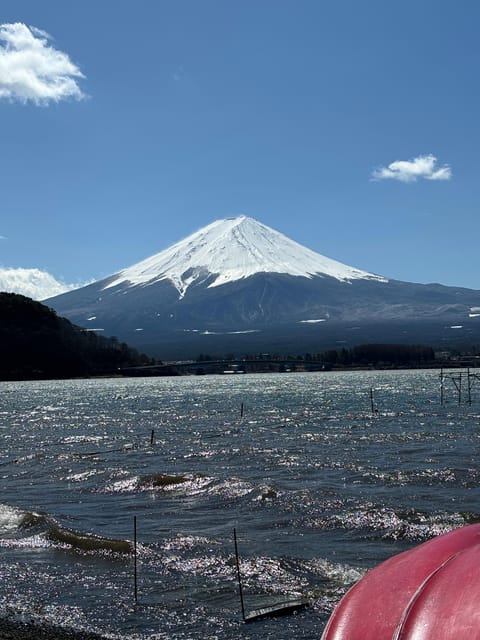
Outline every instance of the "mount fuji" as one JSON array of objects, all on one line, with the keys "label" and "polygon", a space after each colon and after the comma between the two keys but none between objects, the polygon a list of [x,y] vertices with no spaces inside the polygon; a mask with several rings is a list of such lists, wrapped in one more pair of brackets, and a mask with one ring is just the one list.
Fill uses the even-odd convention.
[{"label": "mount fuji", "polygon": [[252,351],[291,353],[311,352],[368,342],[426,343],[437,347],[480,341],[480,291],[434,284],[425,285],[398,281],[351,267],[316,253],[252,218],[242,216],[216,221],[159,253],[100,281],[49,299],[45,302],[77,325],[118,338],[164,360],[196,357],[199,353],[222,354],[229,352],[239,356]]}]

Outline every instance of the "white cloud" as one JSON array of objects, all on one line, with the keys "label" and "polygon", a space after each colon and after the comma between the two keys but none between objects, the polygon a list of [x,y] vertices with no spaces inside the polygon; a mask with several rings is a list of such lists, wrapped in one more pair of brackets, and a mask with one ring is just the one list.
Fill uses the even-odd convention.
[{"label": "white cloud", "polygon": [[38,269],[18,268],[0,268],[0,291],[20,294],[37,300],[41,300],[58,295],[82,285],[68,285],[57,280],[47,272]]},{"label": "white cloud", "polygon": [[85,77],[79,68],[72,62],[67,54],[54,48],[49,45],[50,36],[45,32],[21,23],[5,23],[0,25],[0,98],[24,103],[31,101],[38,105],[43,105],[69,98],[73,98],[79,100],[85,97],[77,83],[77,79]]},{"label": "white cloud", "polygon": [[449,165],[444,165],[437,168],[437,158],[431,154],[427,155],[419,156],[411,160],[398,160],[393,162],[386,167],[379,167],[372,172],[372,176],[373,180],[394,179],[403,182],[414,182],[421,178],[434,181],[441,180],[449,180],[452,176],[452,172]]}]

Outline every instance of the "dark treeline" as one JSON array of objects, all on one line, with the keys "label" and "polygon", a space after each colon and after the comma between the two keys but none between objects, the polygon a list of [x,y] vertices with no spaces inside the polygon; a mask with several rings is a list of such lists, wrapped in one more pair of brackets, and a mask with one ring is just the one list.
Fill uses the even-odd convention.
[{"label": "dark treeline", "polygon": [[281,355],[268,353],[254,354],[247,354],[237,357],[232,353],[221,356],[217,355],[199,354],[197,362],[244,360],[249,361],[283,361],[322,365],[329,367],[374,366],[408,367],[432,365],[435,361],[435,354],[432,347],[424,345],[382,344],[366,344],[347,349],[345,348],[328,350],[317,353],[307,353],[298,355],[286,354]]},{"label": "dark treeline", "polygon": [[61,378],[97,375],[110,375],[116,372],[119,367],[153,364],[153,360],[118,341],[115,337],[109,338],[81,329],[63,318],[57,316],[55,312],[44,305],[24,296],[10,293],[0,293],[0,379],[9,380]]},{"label": "dark treeline", "polygon": [[435,359],[435,354],[433,348],[429,346],[421,345],[385,344],[367,344],[356,346],[350,349],[333,350],[324,352],[322,355],[324,361],[329,364],[352,365],[357,365],[361,366],[370,365],[412,366],[417,365],[424,365],[433,363]]}]

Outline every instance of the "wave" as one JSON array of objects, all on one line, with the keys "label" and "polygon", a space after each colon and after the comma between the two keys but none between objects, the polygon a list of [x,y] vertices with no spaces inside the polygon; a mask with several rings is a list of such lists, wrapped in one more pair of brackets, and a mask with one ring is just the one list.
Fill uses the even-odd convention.
[{"label": "wave", "polygon": [[142,487],[167,489],[171,487],[186,483],[199,478],[205,477],[200,474],[192,476],[186,475],[174,475],[159,473],[152,473],[140,478],[138,484]]},{"label": "wave", "polygon": [[354,567],[347,564],[339,563],[335,563],[324,558],[314,558],[302,562],[304,572],[313,574],[320,583],[320,586],[311,588],[306,590],[304,595],[309,599],[315,609],[321,614],[326,615],[330,615],[334,608],[338,603],[342,596],[347,592],[350,587],[364,576],[367,571],[365,567]]},{"label": "wave", "polygon": [[98,492],[109,493],[134,493],[140,491],[152,491],[179,492],[184,495],[194,495],[204,491],[213,482],[212,478],[202,474],[167,474],[158,472],[140,476],[128,477],[115,481]]},{"label": "wave", "polygon": [[447,532],[454,528],[462,526],[468,522],[468,517],[475,518],[475,514],[448,513],[426,514],[414,509],[406,511],[399,511],[376,505],[368,504],[310,522],[310,526],[326,530],[342,529],[347,530],[361,530],[370,531],[383,540],[400,540],[421,541]]},{"label": "wave", "polygon": [[276,503],[284,496],[284,492],[273,485],[265,483],[256,485],[237,477],[223,478],[217,478],[200,473],[170,474],[158,472],[139,476],[129,476],[113,480],[105,486],[96,489],[96,493],[110,493],[131,494],[139,492],[153,492],[179,498],[204,498],[214,501],[222,500],[221,504],[224,505],[246,497],[258,506]]},{"label": "wave", "polygon": [[[44,547],[50,543],[65,545],[83,551],[98,551],[128,554],[133,553],[133,543],[127,540],[116,539],[83,533],[59,526],[51,516],[31,511],[24,510],[0,503],[0,536],[2,540],[2,546],[15,547],[26,547],[39,548]],[[28,531],[27,538],[20,532]]]},{"label": "wave", "polygon": [[439,469],[427,468],[419,470],[402,470],[388,471],[368,470],[361,473],[362,480],[365,482],[375,483],[379,482],[383,484],[394,486],[404,486],[408,485],[425,486],[432,486],[446,484],[468,488],[478,487],[479,473],[477,469],[467,469],[445,468]]},{"label": "wave", "polygon": [[48,521],[48,517],[33,511],[26,511],[18,508],[3,504],[0,504],[0,534],[10,533],[20,529],[29,529],[47,522]]},{"label": "wave", "polygon": [[253,499],[254,501],[259,502],[272,502],[279,498],[282,494],[274,485],[263,484],[258,487],[255,492],[257,495]]},{"label": "wave", "polygon": [[44,457],[44,453],[35,452],[27,455],[16,458],[9,459],[4,461],[0,462],[0,466],[7,466],[12,464],[19,465],[26,462],[30,462],[31,460],[38,459]]},{"label": "wave", "polygon": [[84,534],[59,527],[51,527],[46,534],[46,538],[52,542],[63,544],[84,551],[104,551],[125,554],[130,554],[133,550],[133,545],[131,541],[114,539],[88,534]]}]

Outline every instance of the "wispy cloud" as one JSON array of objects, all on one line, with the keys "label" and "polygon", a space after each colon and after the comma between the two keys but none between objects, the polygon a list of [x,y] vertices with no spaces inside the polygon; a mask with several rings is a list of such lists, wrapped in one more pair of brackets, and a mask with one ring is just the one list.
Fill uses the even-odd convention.
[{"label": "wispy cloud", "polygon": [[38,105],[44,105],[70,98],[79,100],[85,97],[78,84],[77,80],[84,77],[79,68],[72,62],[67,54],[50,46],[51,37],[45,32],[33,27],[29,27],[22,23],[6,23],[0,25],[0,98],[24,103],[31,101]]},{"label": "wispy cloud", "polygon": [[449,180],[452,176],[452,172],[450,166],[446,164],[437,168],[437,159],[433,154],[418,156],[410,160],[398,160],[391,163],[385,167],[378,167],[372,173],[372,179],[376,181],[387,179],[392,179],[404,182],[414,182],[420,179],[433,180],[431,181]]},{"label": "wispy cloud", "polygon": [[0,268],[0,291],[16,293],[30,297],[37,300],[41,300],[58,295],[82,285],[68,285],[57,280],[49,273],[38,269],[20,268]]},{"label": "wispy cloud", "polygon": [[180,82],[185,76],[185,71],[183,65],[179,65],[173,72],[172,75],[173,79],[177,82]]}]

